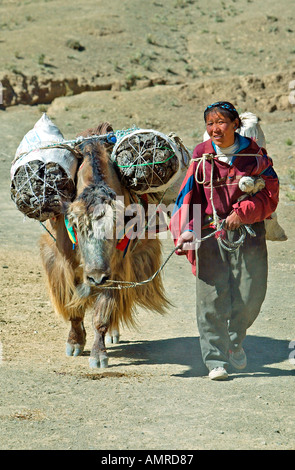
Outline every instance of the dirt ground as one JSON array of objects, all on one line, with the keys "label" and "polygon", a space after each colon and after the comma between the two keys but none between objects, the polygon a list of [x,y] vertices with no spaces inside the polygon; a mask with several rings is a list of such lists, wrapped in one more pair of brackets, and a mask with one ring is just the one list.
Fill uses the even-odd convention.
[{"label": "dirt ground", "polygon": [[[47,1],[0,2],[0,80],[3,86],[3,108],[0,112],[0,195],[1,199],[0,246],[1,295],[0,302],[0,449],[79,450],[295,450],[294,399],[294,360],[295,212],[295,107],[291,88],[295,75],[295,12],[293,0],[210,2],[199,0],[161,0],[144,2],[112,0],[108,3],[87,0],[83,2]],[[107,120],[118,130],[133,126],[155,128],[165,133],[176,131],[190,150],[201,140],[204,128],[202,114],[204,107],[217,99],[226,99],[233,102],[240,111],[251,111],[259,116],[281,185],[278,217],[288,236],[287,242],[269,242],[269,273],[268,292],[259,317],[249,330],[245,345],[249,363],[246,370],[238,373],[231,369],[230,380],[223,382],[210,381],[201,358],[195,314],[195,287],[189,264],[184,257],[173,257],[166,266],[163,275],[167,293],[173,305],[165,317],[139,309],[137,330],[123,329],[120,343],[109,347],[109,368],[95,372],[89,368],[88,362],[93,336],[90,313],[86,318],[87,344],[83,357],[71,358],[65,357],[65,344],[69,326],[54,314],[47,294],[39,255],[38,240],[43,229],[38,222],[24,218],[10,199],[10,166],[17,147],[23,136],[46,111],[67,138],[73,138],[79,131]],[[173,246],[169,236],[163,243],[163,258],[168,255]]]}]

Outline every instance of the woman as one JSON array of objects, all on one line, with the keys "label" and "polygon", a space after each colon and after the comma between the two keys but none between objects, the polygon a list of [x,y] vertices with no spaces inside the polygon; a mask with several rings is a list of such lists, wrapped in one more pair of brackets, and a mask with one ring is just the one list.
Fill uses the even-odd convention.
[{"label": "woman", "polygon": [[[209,370],[209,378],[213,380],[223,380],[228,378],[227,368],[229,364],[240,370],[246,368],[247,360],[242,344],[247,330],[257,317],[266,294],[267,278],[267,251],[265,237],[264,220],[274,212],[278,203],[279,184],[277,176],[272,167],[272,161],[267,155],[265,149],[261,148],[250,138],[240,136],[236,131],[240,126],[240,118],[234,106],[228,102],[216,102],[206,108],[204,114],[206,129],[210,139],[200,144],[194,149],[193,158],[179,193],[170,226],[176,245],[180,247],[176,253],[186,255],[192,265],[192,270],[197,280],[197,319],[203,360]],[[253,196],[246,195],[239,189],[239,181],[243,176],[262,177],[266,186]],[[201,205],[201,237],[206,239],[199,244],[196,252],[189,246],[196,238],[196,225],[198,221],[194,220],[194,205]],[[255,235],[247,234],[242,244],[235,250],[227,250],[227,245],[241,239],[241,229],[250,225]],[[179,229],[179,215],[187,204],[189,215],[186,226]],[[221,234],[226,237],[223,244]]]}]

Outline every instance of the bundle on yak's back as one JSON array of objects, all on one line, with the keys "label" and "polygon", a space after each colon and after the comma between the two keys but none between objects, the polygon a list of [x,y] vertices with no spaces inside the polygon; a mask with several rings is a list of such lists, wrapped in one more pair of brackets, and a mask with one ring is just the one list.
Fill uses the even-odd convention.
[{"label": "bundle on yak's back", "polygon": [[183,179],[191,157],[190,153],[184,146],[180,138],[173,134],[166,135],[157,131],[150,129],[136,129],[117,137],[117,141],[112,152],[111,159],[116,165],[119,172],[122,183],[129,189],[139,194],[154,193],[160,196],[163,195],[163,202],[168,203],[173,202],[176,197],[181,183]]},{"label": "bundle on yak's back", "polygon": [[18,148],[11,168],[11,197],[20,211],[28,217],[36,219],[42,222],[61,213],[61,201],[70,201],[73,197],[75,193],[75,185],[74,180],[77,167],[77,159],[72,150],[66,145],[62,134],[56,125],[52,122],[48,116],[44,113],[31,130],[25,135]]}]

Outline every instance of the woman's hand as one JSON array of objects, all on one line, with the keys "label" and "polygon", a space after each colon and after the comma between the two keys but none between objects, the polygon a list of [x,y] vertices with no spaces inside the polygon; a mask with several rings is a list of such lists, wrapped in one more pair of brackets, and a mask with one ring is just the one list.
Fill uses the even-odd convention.
[{"label": "woman's hand", "polygon": [[225,220],[224,229],[229,230],[234,230],[239,228],[242,224],[242,222],[240,218],[236,213],[234,210]]},{"label": "woman's hand", "polygon": [[177,246],[179,246],[179,248],[175,252],[179,255],[185,255],[188,250],[195,249],[195,245],[193,242],[195,241],[196,237],[195,233],[190,231],[184,231],[180,236],[177,242]]}]

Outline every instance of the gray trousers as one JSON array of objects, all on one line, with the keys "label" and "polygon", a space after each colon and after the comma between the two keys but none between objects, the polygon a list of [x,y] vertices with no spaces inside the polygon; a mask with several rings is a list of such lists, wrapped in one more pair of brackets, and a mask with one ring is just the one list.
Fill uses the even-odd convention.
[{"label": "gray trousers", "polygon": [[[223,249],[213,236],[201,243],[197,251],[197,285],[196,289],[197,299],[197,321],[200,337],[200,343],[203,360],[208,369],[221,366],[227,368],[228,362],[229,350],[235,351],[240,347],[246,335],[246,331],[257,317],[266,294],[268,267],[264,223],[260,222],[252,225],[256,233],[256,237],[247,236],[243,244],[237,251],[230,253]],[[228,240],[238,239],[237,231],[227,231]],[[202,236],[211,232],[203,231]]]}]

